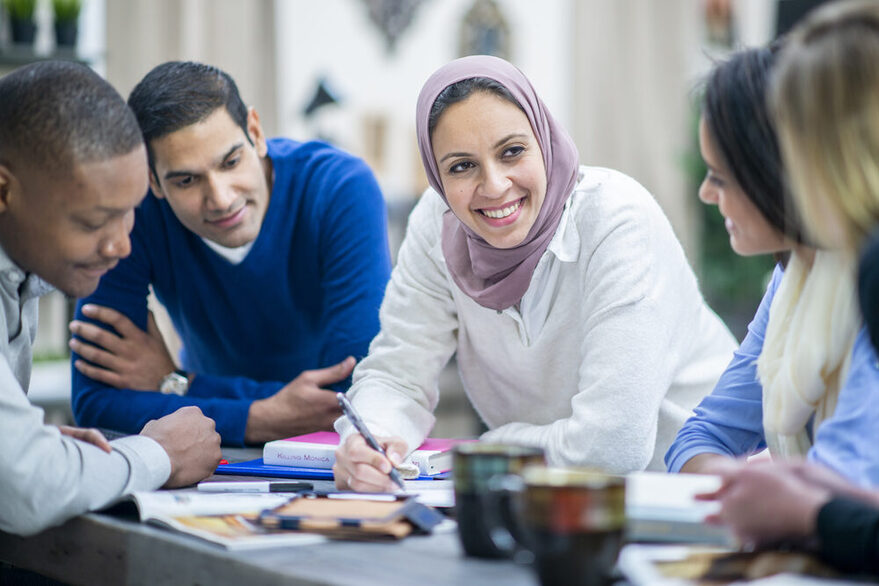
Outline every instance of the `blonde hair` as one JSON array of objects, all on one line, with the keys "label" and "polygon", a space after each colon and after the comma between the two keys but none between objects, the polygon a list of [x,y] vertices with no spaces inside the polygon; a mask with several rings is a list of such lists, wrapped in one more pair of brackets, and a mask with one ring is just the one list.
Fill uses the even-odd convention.
[{"label": "blonde hair", "polygon": [[784,162],[789,174],[794,200],[802,216],[809,234],[818,244],[858,249],[879,221],[879,1],[854,0],[834,3],[817,10],[792,32],[784,47],[770,94],[771,106],[776,121]]}]

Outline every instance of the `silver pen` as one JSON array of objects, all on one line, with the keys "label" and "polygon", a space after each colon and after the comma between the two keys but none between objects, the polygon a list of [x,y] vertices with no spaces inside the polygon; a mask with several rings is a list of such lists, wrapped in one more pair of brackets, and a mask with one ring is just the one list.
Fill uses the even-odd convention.
[{"label": "silver pen", "polygon": [[[344,393],[337,393],[337,398],[344,415],[347,417],[354,427],[364,438],[369,446],[387,458],[386,452],[370,432]],[[403,490],[405,490],[405,485],[398,471],[392,466],[389,476],[393,482]]]}]

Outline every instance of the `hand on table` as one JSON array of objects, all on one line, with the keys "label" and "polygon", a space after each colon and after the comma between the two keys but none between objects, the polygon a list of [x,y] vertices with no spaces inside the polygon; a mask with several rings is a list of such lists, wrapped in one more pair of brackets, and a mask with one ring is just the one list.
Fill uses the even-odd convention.
[{"label": "hand on table", "polygon": [[376,441],[381,445],[387,454],[387,458],[369,446],[361,435],[356,433],[349,436],[346,440],[335,452],[335,462],[333,469],[336,487],[341,490],[351,489],[360,492],[395,492],[398,488],[388,476],[393,466],[401,464],[408,448],[405,441],[398,437],[376,437]]},{"label": "hand on table", "polygon": [[174,488],[188,486],[209,476],[215,470],[221,459],[220,436],[215,430],[215,421],[204,416],[199,408],[194,406],[187,406],[159,419],[149,421],[140,433],[157,441],[168,455],[171,462],[171,474],[164,488]]},{"label": "hand on table", "polygon": [[89,443],[108,453],[112,453],[112,448],[109,442],[106,438],[99,430],[92,428],[82,428],[63,425],[59,425],[58,428],[61,434]]},{"label": "hand on table", "polygon": [[148,391],[157,391],[162,379],[176,368],[151,312],[149,312],[146,332],[137,327],[128,317],[111,308],[89,304],[82,307],[83,314],[92,319],[114,327],[116,334],[93,324],[76,320],[70,323],[70,332],[82,339],[72,338],[69,344],[71,349],[81,357],[74,364],[78,371],[91,378],[114,387]]},{"label": "hand on table", "polygon": [[349,357],[339,363],[327,368],[305,371],[271,397],[255,401],[251,404],[245,432],[245,442],[250,443],[259,443],[332,428],[332,424],[342,413],[334,392],[321,387],[343,380],[349,376],[355,365],[354,357]]}]

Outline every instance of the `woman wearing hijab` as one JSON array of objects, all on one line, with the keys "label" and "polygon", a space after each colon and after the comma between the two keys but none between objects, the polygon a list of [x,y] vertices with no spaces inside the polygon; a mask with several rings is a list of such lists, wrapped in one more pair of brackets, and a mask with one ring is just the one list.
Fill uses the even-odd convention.
[{"label": "woman wearing hijab", "polygon": [[662,455],[695,404],[710,390],[731,356],[736,342],[721,321],[704,303],[693,274],[665,216],[648,192],[633,180],[607,168],[579,167],[576,146],[548,111],[525,76],[511,64],[495,57],[473,56],[452,61],[429,77],[418,99],[416,118],[420,152],[430,185],[413,212],[381,310],[382,329],[357,369],[348,395],[374,434],[380,436],[390,460],[371,450],[343,417],[335,423],[343,439],[334,468],[337,485],[365,491],[390,490],[389,468],[423,441],[433,427],[439,373],[454,353],[466,393],[488,428],[482,440],[543,447],[552,465],[588,465],[617,473],[662,466]]}]

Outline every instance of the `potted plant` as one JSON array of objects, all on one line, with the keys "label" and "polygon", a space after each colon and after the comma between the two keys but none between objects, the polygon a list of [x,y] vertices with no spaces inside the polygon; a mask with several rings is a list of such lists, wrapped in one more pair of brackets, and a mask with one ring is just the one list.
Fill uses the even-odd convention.
[{"label": "potted plant", "polygon": [[36,32],[36,24],[34,19],[34,15],[36,7],[36,0],[2,0],[2,5],[9,17],[11,26],[12,38],[13,43],[20,44],[32,44],[34,40]]},{"label": "potted plant", "polygon": [[52,0],[54,16],[54,23],[56,43],[56,47],[72,47],[76,45],[78,30],[78,20],[82,5],[82,0]]}]

